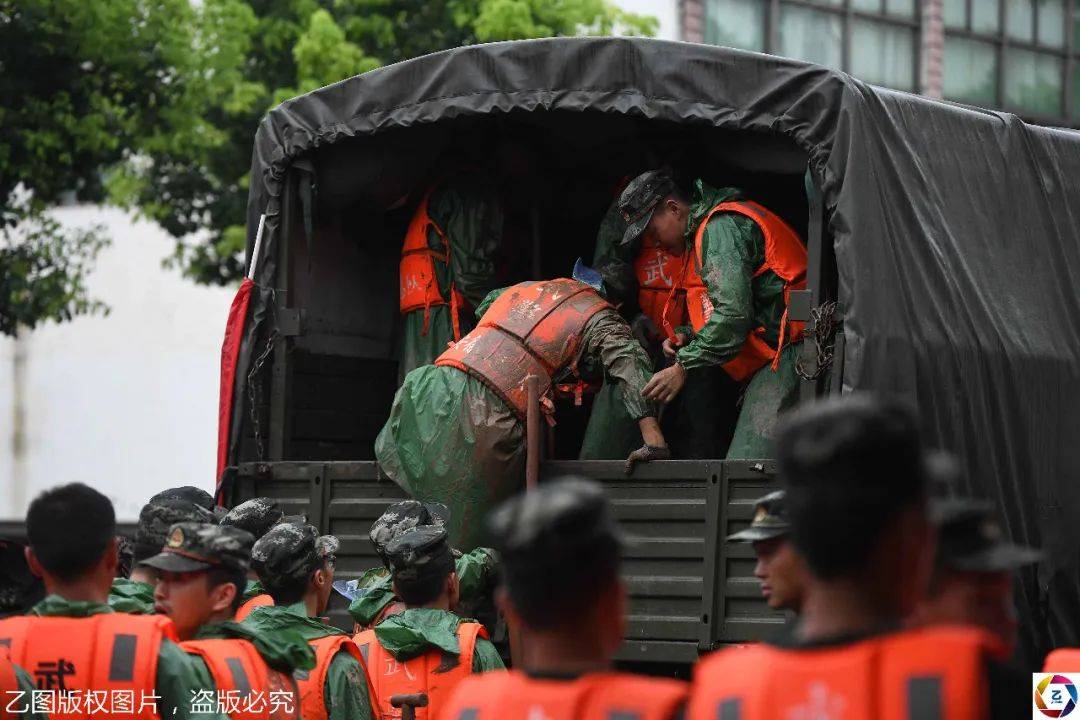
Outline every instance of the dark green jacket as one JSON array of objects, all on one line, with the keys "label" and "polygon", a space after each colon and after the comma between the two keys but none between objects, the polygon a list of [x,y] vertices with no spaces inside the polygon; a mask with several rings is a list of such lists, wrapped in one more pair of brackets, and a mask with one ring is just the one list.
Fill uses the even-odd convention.
[{"label": "dark green jacket", "polygon": [[[346,652],[339,652],[330,660],[325,683],[325,702],[329,720],[370,720],[373,716],[369,698],[367,679],[363,666],[355,657]],[[307,616],[304,603],[299,603],[288,606],[267,606],[255,608],[242,623],[265,635],[273,635],[282,631],[298,635],[308,642],[332,635],[344,635],[339,629],[324,624],[313,618]]]},{"label": "dark green jacket", "polygon": [[[706,286],[714,311],[705,325],[692,339],[678,354],[678,361],[687,369],[709,365],[722,365],[736,357],[751,329],[762,326],[766,328],[765,340],[776,343],[784,309],[783,280],[770,271],[754,278],[755,271],[764,263],[764,237],[756,223],[745,216],[728,213],[713,215],[706,226],[702,242],[703,261],[699,273]],[[686,233],[687,252],[694,252],[694,239],[699,225],[711,209],[720,203],[743,198],[742,192],[734,188],[714,188],[699,180],[693,186],[690,216]]]},{"label": "dark green jacket", "polygon": [[[206,684],[205,666],[199,659],[186,653],[176,644],[168,640],[163,640],[159,652],[155,692],[159,696],[158,711],[163,718],[186,720],[224,720],[224,716],[214,714],[192,713],[191,700],[197,692],[211,686]],[[31,614],[42,616],[82,617],[115,612],[109,605],[84,602],[71,602],[55,595],[50,595],[32,608]]]},{"label": "dark green jacket", "polygon": [[[455,614],[444,610],[421,608],[413,608],[385,619],[373,630],[380,646],[398,660],[405,661],[437,648],[450,655],[459,655],[461,651],[457,636],[457,629],[463,619]],[[504,664],[493,644],[488,639],[476,638],[472,667],[474,673],[506,669]]]}]

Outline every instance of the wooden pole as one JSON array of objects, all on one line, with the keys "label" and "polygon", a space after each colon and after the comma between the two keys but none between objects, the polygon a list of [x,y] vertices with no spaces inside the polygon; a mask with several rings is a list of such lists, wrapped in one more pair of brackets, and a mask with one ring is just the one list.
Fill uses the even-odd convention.
[{"label": "wooden pole", "polygon": [[536,487],[538,483],[540,465],[541,443],[541,414],[539,404],[538,377],[531,375],[526,378],[527,401],[526,444],[526,466],[525,483],[527,491]]}]

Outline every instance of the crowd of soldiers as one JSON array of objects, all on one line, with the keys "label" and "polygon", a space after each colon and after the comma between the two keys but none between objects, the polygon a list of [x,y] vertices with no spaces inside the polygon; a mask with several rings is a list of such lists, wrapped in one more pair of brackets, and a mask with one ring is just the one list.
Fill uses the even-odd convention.
[{"label": "crowd of soldiers", "polygon": [[[754,544],[762,594],[771,606],[789,611],[790,621],[778,638],[720,650],[700,660],[690,682],[617,672],[613,659],[626,634],[627,594],[619,567],[624,538],[601,486],[575,477],[545,482],[500,504],[485,521],[492,547],[460,552],[449,543],[447,507],[410,500],[392,505],[372,526],[368,538],[383,564],[355,578],[334,580],[340,542],[264,497],[225,510],[197,488],[178,488],[154,495],[139,516],[128,577],[117,574],[122,562],[111,502],[81,483],[57,487],[36,497],[27,513],[27,563],[48,594],[25,614],[0,620],[0,682],[5,716],[80,718],[109,716],[343,719],[560,720],[615,718],[722,720],[813,718],[1023,718],[1032,700],[1026,675],[1008,665],[1017,630],[1011,596],[1013,571],[1038,559],[1038,551],[1006,542],[987,505],[955,497],[956,464],[924,447],[914,417],[904,406],[863,394],[817,403],[787,416],[776,439],[780,487],[757,502],[752,522],[727,540]],[[355,625],[346,633],[324,617],[334,590],[347,598]],[[1078,652],[1058,649],[1047,660],[1048,671],[1076,670]],[[507,631],[509,671],[485,624]]]}]

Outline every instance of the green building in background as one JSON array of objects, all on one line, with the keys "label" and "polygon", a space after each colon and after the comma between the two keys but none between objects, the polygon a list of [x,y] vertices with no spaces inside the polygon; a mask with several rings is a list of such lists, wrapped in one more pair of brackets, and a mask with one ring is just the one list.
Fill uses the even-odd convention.
[{"label": "green building in background", "polygon": [[1080,0],[679,0],[679,22],[682,39],[766,52],[809,61],[842,70],[872,84],[1010,112],[1036,123],[1080,127]]}]

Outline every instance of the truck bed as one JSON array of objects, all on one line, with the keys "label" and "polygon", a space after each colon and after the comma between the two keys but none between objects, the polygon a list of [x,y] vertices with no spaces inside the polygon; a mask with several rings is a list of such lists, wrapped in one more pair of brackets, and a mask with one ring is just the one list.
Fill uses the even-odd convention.
[{"label": "truck bed", "polygon": [[[631,541],[624,556],[623,573],[630,595],[627,635],[617,660],[636,664],[688,664],[718,645],[758,640],[785,622],[785,616],[766,607],[753,574],[755,561],[751,546],[724,542],[726,536],[749,525],[755,499],[767,493],[774,482],[773,461],[679,460],[640,465],[631,478],[624,475],[622,461],[547,461],[542,465],[541,478],[572,474],[602,482],[614,504],[617,519]],[[227,489],[230,506],[259,495],[274,498],[291,514],[303,513],[323,533],[335,534],[341,542],[336,575],[340,579],[351,579],[380,563],[367,536],[371,524],[390,503],[406,498],[405,492],[379,472],[376,461],[295,462],[294,461],[242,463]],[[331,623],[348,630],[353,627],[342,602],[331,603]]]}]

